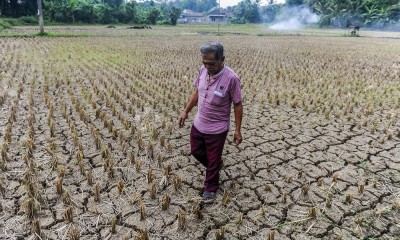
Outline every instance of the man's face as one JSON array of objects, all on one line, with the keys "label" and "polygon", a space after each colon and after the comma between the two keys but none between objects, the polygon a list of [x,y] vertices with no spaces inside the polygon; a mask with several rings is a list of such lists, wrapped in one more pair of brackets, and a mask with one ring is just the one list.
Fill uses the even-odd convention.
[{"label": "man's face", "polygon": [[207,70],[209,75],[214,75],[218,73],[223,69],[224,63],[224,57],[221,58],[223,59],[217,60],[215,55],[214,53],[210,53],[206,55],[202,55],[202,61],[204,65]]}]

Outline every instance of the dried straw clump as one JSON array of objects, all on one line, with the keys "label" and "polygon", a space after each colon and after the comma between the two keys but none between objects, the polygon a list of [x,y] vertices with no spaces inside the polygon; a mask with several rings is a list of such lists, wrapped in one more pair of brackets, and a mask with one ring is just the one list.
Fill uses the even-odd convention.
[{"label": "dried straw clump", "polygon": [[72,200],[70,195],[68,191],[65,191],[61,199],[63,203],[63,204],[67,205],[71,205],[72,204]]},{"label": "dried straw clump", "polygon": [[230,197],[227,191],[225,189],[221,200],[221,205],[226,206],[230,201]]},{"label": "dried straw clump", "polygon": [[124,182],[121,180],[119,180],[117,184],[117,186],[118,194],[121,195],[123,193],[124,189]]},{"label": "dried straw clump", "polygon": [[99,202],[100,200],[100,187],[99,183],[96,183],[94,191],[94,200],[95,202]]},{"label": "dried straw clump", "polygon": [[93,185],[93,175],[92,170],[88,170],[87,169],[86,174],[87,181],[90,186]]},{"label": "dried straw clump", "polygon": [[147,228],[143,229],[139,229],[137,232],[136,237],[135,235],[135,240],[149,240],[149,237]]},{"label": "dried straw clump", "polygon": [[363,182],[359,182],[358,185],[358,191],[361,195],[364,191],[365,187],[365,183]]},{"label": "dried straw clump", "polygon": [[197,202],[194,206],[192,210],[192,212],[196,217],[199,220],[203,219],[202,207],[200,202]]},{"label": "dried straw clump", "polygon": [[56,190],[58,194],[62,194],[63,192],[63,186],[62,188],[63,184],[63,178],[57,178],[55,185],[56,185]]},{"label": "dried straw clump", "polygon": [[140,220],[145,220],[146,218],[146,211],[145,206],[143,202],[141,202],[140,205]]},{"label": "dried straw clump", "polygon": [[177,191],[182,188],[182,182],[181,178],[177,175],[174,175],[173,178],[173,183],[175,191]]},{"label": "dried straw clump", "polygon": [[216,240],[221,240],[225,239],[225,228],[223,227],[219,228],[221,229],[217,229],[216,233],[215,231],[215,236]]},{"label": "dried straw clump", "polygon": [[275,238],[275,230],[271,230],[270,232],[269,230],[268,236],[268,240],[274,240]]},{"label": "dried straw clump", "polygon": [[41,239],[42,236],[40,223],[39,219],[36,219],[32,221],[31,228],[33,230],[31,230],[34,235],[35,235],[35,239]]},{"label": "dried straw clump", "polygon": [[63,216],[64,220],[68,223],[74,222],[73,221],[73,208],[71,207],[69,207],[64,211]]},{"label": "dried straw clump", "polygon": [[164,193],[164,194],[161,201],[162,205],[162,210],[165,211],[168,209],[171,201],[170,195],[169,197],[168,193]]},{"label": "dried straw clump", "polygon": [[111,224],[110,231],[113,235],[114,234],[117,232],[116,229],[116,224],[117,220],[116,216],[113,216],[111,220]]},{"label": "dried straw clump", "polygon": [[24,201],[23,206],[24,211],[25,215],[28,219],[34,219],[38,211],[38,207],[36,203],[34,198],[32,197]]},{"label": "dried straw clump", "polygon": [[80,229],[78,227],[74,226],[73,225],[70,229],[69,234],[68,233],[69,240],[79,240],[80,238]]},{"label": "dried straw clump", "polygon": [[180,209],[178,213],[178,230],[185,230],[187,226],[186,215],[185,211],[181,209]]}]

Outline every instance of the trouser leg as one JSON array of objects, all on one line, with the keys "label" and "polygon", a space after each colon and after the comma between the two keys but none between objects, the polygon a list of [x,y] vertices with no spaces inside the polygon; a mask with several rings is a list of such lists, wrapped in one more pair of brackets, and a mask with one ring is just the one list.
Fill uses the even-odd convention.
[{"label": "trouser leg", "polygon": [[209,134],[205,135],[205,146],[208,163],[206,171],[206,176],[204,185],[205,191],[214,192],[218,191],[219,185],[219,173],[222,163],[222,157],[223,149],[225,141],[227,134],[226,132],[219,134]]},{"label": "trouser leg", "polygon": [[195,157],[203,166],[207,167],[208,163],[207,155],[206,154],[205,143],[204,134],[203,134],[197,130],[194,126],[192,126],[190,136],[191,153],[193,157]]}]

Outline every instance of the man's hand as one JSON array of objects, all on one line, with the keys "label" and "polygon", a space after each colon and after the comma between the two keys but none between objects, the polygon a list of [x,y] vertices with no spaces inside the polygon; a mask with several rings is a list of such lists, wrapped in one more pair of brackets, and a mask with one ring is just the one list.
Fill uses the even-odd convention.
[{"label": "man's hand", "polygon": [[179,117],[179,126],[181,129],[184,125],[185,120],[188,118],[188,114],[195,105],[197,104],[198,100],[198,90],[196,89],[194,93],[192,95],[189,101],[186,105],[185,109],[181,114]]},{"label": "man's hand", "polygon": [[181,129],[184,125],[185,120],[188,118],[188,113],[185,111],[183,111],[179,117],[179,126]]},{"label": "man's hand", "polygon": [[236,131],[234,133],[233,140],[238,146],[242,141],[242,136],[240,131]]}]

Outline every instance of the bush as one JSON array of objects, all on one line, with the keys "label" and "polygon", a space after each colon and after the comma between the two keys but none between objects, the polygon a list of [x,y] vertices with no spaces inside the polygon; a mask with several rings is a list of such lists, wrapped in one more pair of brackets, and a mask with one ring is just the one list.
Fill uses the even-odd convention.
[{"label": "bush", "polygon": [[244,18],[232,18],[231,21],[232,24],[245,24],[246,22]]},{"label": "bush", "polygon": [[6,21],[7,20],[0,19],[0,31],[7,28],[10,28],[11,26],[10,22]]},{"label": "bush", "polygon": [[37,17],[33,16],[24,16],[22,17],[19,18],[25,23],[30,24],[37,24],[38,22],[38,21]]},{"label": "bush", "polygon": [[157,21],[157,24],[160,25],[171,25],[171,22],[168,20],[164,19],[164,20]]},{"label": "bush", "polygon": [[320,18],[319,22],[319,26],[322,27],[329,26],[331,23],[331,17],[326,15],[324,15]]}]

